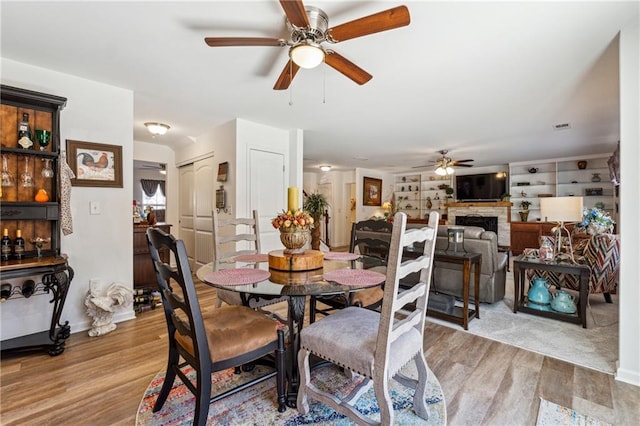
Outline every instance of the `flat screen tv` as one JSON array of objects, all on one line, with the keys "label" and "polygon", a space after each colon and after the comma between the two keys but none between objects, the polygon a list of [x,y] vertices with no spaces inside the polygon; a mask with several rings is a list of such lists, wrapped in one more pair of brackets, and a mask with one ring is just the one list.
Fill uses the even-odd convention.
[{"label": "flat screen tv", "polygon": [[500,177],[495,173],[490,173],[466,175],[456,175],[456,196],[458,201],[496,201],[500,200],[502,195],[506,193],[507,177]]}]

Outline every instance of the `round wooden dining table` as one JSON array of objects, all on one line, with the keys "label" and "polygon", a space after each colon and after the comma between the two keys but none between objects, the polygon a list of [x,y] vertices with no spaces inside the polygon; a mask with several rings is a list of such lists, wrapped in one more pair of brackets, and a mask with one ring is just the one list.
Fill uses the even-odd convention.
[{"label": "round wooden dining table", "polygon": [[243,258],[237,261],[210,263],[204,265],[196,271],[196,276],[203,282],[215,288],[239,292],[244,305],[248,306],[250,299],[287,297],[288,310],[289,343],[287,353],[287,405],[295,408],[299,383],[297,359],[297,354],[300,346],[299,334],[303,327],[306,302],[307,296],[322,296],[344,294],[382,285],[385,279],[384,265],[380,259],[371,257],[338,252],[325,254],[321,268],[305,271],[283,271],[270,268],[266,255],[256,255],[252,258]]}]

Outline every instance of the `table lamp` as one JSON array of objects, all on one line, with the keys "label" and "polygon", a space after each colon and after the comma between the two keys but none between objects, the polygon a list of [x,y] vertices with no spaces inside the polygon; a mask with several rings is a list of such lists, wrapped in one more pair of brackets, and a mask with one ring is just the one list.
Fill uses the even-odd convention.
[{"label": "table lamp", "polygon": [[565,231],[567,235],[569,243],[569,254],[571,262],[575,263],[571,241],[571,235],[565,225],[566,222],[581,222],[583,213],[583,197],[576,197],[569,196],[565,197],[550,197],[540,198],[540,213],[543,220],[549,222],[556,222],[558,225],[551,230],[556,236],[556,257],[559,253],[562,246],[562,232]]},{"label": "table lamp", "polygon": [[459,227],[451,226],[447,228],[448,242],[447,251],[451,251],[456,252],[460,251],[463,252],[467,252],[464,248],[464,227]]},{"label": "table lamp", "polygon": [[384,214],[385,219],[387,219],[390,215],[390,214],[392,208],[392,204],[388,201],[383,203],[382,207],[385,211]]}]

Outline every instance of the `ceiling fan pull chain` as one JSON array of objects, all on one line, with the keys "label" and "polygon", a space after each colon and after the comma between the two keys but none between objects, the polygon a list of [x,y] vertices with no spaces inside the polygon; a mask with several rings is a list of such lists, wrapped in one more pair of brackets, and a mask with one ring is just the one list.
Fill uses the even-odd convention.
[{"label": "ceiling fan pull chain", "polygon": [[323,98],[322,103],[325,104],[326,104],[326,66],[324,66],[322,67],[323,77]]},{"label": "ceiling fan pull chain", "polygon": [[292,96],[292,84],[293,72],[293,68],[292,61],[289,61],[289,80],[290,78],[289,85],[289,106],[291,106],[293,105]]}]

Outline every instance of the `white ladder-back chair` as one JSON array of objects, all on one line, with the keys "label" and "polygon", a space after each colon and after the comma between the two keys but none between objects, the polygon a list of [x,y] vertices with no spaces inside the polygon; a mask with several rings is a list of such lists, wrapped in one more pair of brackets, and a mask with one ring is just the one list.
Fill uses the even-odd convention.
[{"label": "white ladder-back chair", "polygon": [[[352,419],[359,424],[373,424],[392,425],[394,418],[393,406],[389,392],[388,381],[393,378],[403,385],[415,389],[414,412],[425,420],[428,416],[425,400],[425,392],[429,371],[423,351],[425,321],[439,216],[435,211],[430,214],[427,227],[406,230],[407,214],[399,212],[394,217],[381,312],[355,307],[348,307],[318,320],[301,331],[301,348],[298,354],[300,377],[300,387],[297,399],[297,409],[305,415],[309,410],[308,397],[317,400]],[[312,354],[368,379],[343,399],[319,388],[311,382],[309,358]],[[356,410],[353,405],[366,388],[371,380],[380,410],[380,422],[376,422]],[[420,275],[419,282],[410,288],[399,292],[399,283],[402,278],[418,271]],[[412,245],[419,248],[422,244],[424,250],[418,258],[402,261],[403,248]],[[413,360],[417,364],[418,380],[400,374],[400,369]]]},{"label": "white ladder-back chair", "polygon": [[[220,219],[216,210],[212,210],[213,227],[214,263],[233,262],[235,257],[242,255],[260,254],[261,247],[260,242],[259,215],[257,210],[253,210],[251,218],[238,218]],[[222,307],[222,301],[230,305],[242,305],[242,299],[239,293],[231,290],[217,289],[217,300],[216,307]],[[286,300],[286,297],[269,299],[261,298],[259,300],[251,299],[248,300],[248,306],[255,309],[259,308]],[[228,243],[233,243],[233,249],[225,251],[225,244],[228,248]],[[226,228],[231,228],[234,232],[227,233],[222,230]],[[246,246],[237,248],[237,244],[243,244]],[[242,229],[246,227],[250,229]]]}]

